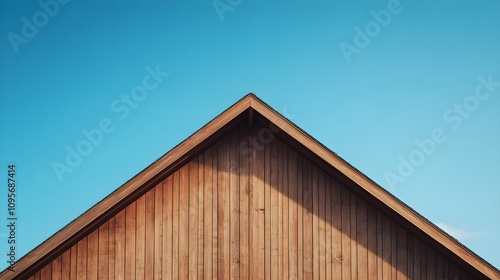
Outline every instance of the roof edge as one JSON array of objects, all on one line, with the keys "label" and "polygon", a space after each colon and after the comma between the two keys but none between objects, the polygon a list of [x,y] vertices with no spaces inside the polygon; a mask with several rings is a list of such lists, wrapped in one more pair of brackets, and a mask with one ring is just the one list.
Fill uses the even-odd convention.
[{"label": "roof edge", "polygon": [[65,244],[73,237],[105,213],[111,210],[113,206],[117,204],[152,179],[157,174],[171,165],[188,153],[194,148],[214,134],[246,110],[251,108],[252,100],[258,99],[254,93],[248,93],[243,97],[180,143],[167,152],[154,162],[119,187],[114,191],[65,226],[22,257],[15,264],[15,271],[11,271],[8,267],[0,273],[0,278],[8,277],[12,280],[37,266],[49,253],[61,248],[61,244],[66,249],[74,244]]},{"label": "roof edge", "polygon": [[334,152],[282,115],[256,96],[253,94],[252,108],[258,112],[275,125],[295,139],[330,165],[339,171],[371,195],[386,205],[392,210],[409,222],[421,230],[427,235],[479,271],[485,275],[493,279],[500,279],[500,271],[491,264],[476,254],[440,228],[414,210],[409,206],[393,195],[350,164]]},{"label": "roof edge", "polygon": [[430,237],[483,274],[493,279],[500,279],[500,273],[495,267],[480,257],[401,201],[311,136],[273,109],[253,93],[249,93],[218,115],[205,125],[122,185],[109,195],[29,252],[16,262],[16,272],[11,272],[8,268],[0,273],[0,278],[7,277],[11,279],[18,277],[29,271],[39,268],[39,264],[43,263],[48,254],[60,249],[65,250],[74,244],[68,241],[84,229],[89,227],[94,221],[109,211],[117,204],[124,200],[136,191],[149,182],[158,174],[172,165],[232,121],[247,109],[253,109],[338,171],[379,201]]}]

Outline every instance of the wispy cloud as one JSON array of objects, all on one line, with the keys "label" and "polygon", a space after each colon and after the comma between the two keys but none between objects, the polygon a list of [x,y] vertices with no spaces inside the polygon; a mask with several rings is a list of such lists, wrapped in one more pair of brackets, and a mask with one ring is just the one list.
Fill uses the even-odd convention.
[{"label": "wispy cloud", "polygon": [[455,238],[459,240],[468,239],[473,239],[478,238],[482,236],[481,232],[470,231],[462,228],[458,228],[442,223],[436,223],[436,225],[449,234]]}]

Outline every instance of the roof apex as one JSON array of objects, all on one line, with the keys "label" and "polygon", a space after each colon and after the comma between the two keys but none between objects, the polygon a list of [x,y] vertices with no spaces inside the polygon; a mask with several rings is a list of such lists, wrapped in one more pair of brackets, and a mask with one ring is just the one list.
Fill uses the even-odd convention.
[{"label": "roof apex", "polygon": [[433,224],[421,216],[330,150],[269,106],[253,93],[248,93],[242,98],[178,145],[176,146],[98,203],[24,256],[16,264],[16,272],[7,269],[0,273],[0,279],[17,279],[22,278],[39,269],[46,263],[71,246],[90,231],[96,228],[104,221],[126,207],[132,198],[139,190],[152,188],[166,173],[177,168],[180,162],[212,136],[223,129],[227,125],[247,110],[252,114],[252,109],[257,112],[332,167],[337,170],[369,194],[434,240],[479,271],[492,279],[500,279],[499,271]]}]

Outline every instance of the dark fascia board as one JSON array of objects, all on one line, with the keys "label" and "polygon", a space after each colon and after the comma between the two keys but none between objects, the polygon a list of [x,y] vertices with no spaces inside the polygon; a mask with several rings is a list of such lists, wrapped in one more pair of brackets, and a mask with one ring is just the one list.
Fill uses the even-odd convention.
[{"label": "dark fascia board", "polygon": [[139,194],[153,187],[163,178],[178,167],[180,163],[184,161],[211,142],[214,137],[224,131],[239,118],[245,118],[251,125],[256,112],[330,166],[339,172],[357,186],[409,223],[431,238],[484,275],[492,279],[500,279],[500,272],[490,264],[478,256],[388,192],[311,136],[270,107],[251,92],[220,114],[207,124],[142,171],[94,206],[19,260],[16,264],[16,271],[4,270],[0,275],[0,279],[19,279],[27,276],[36,271],[52,260],[56,256],[76,243],[79,239],[102,223],[105,218],[123,209]]}]

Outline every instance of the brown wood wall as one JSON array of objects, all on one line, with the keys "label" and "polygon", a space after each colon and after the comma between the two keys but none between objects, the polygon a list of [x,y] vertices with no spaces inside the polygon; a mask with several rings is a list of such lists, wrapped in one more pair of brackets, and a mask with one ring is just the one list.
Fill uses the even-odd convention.
[{"label": "brown wood wall", "polygon": [[[471,279],[464,271],[403,228],[351,190],[341,184],[311,161],[275,137],[269,142],[273,135],[268,128],[255,128],[252,133],[255,138],[248,139],[248,128],[240,127],[206,150],[76,244],[35,274],[29,279],[271,279]],[[254,142],[254,149],[250,148],[249,142]]]}]

